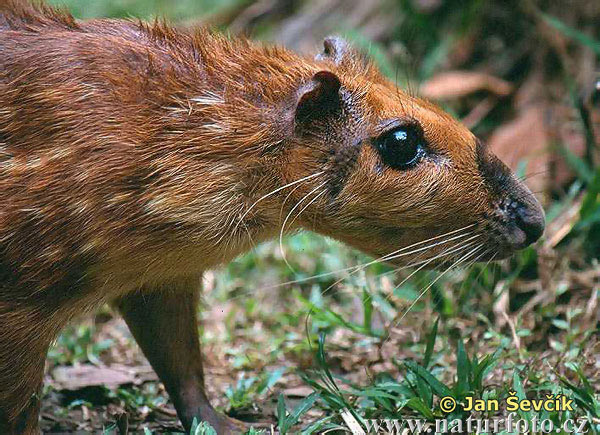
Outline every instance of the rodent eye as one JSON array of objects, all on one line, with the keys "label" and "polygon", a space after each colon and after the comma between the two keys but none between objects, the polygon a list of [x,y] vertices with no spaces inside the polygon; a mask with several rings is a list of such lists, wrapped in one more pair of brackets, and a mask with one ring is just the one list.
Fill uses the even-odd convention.
[{"label": "rodent eye", "polygon": [[384,133],[376,139],[376,146],[382,158],[384,164],[396,169],[406,169],[415,166],[424,154],[423,138],[421,132],[416,128],[412,126],[405,126],[396,128]]}]

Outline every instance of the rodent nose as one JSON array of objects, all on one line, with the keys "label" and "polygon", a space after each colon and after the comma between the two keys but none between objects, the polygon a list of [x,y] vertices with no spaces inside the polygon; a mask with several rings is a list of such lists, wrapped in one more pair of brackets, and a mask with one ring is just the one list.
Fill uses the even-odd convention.
[{"label": "rodent nose", "polygon": [[543,233],[545,225],[545,220],[544,213],[540,206],[536,204],[534,205],[519,203],[514,211],[517,225],[525,234],[526,238],[523,247],[528,246],[538,240]]}]

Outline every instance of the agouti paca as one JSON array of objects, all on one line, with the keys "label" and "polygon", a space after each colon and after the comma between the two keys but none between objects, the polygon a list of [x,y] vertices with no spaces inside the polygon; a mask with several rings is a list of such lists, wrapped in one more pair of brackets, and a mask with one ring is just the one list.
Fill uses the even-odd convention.
[{"label": "agouti paca", "polygon": [[419,262],[430,267],[458,262],[503,258],[541,237],[545,214],[531,192],[462,125],[434,105],[401,91],[341,38],[326,38],[323,52],[309,59],[283,49],[225,37],[206,30],[186,31],[163,25],[121,20],[77,21],[65,12],[19,2],[0,0],[0,434],[37,434],[44,363],[49,345],[72,317],[108,301],[117,307],[171,396],[183,425],[189,429],[194,418],[208,421],[220,433],[237,433],[235,423],[215,412],[206,397],[196,317],[200,276],[204,270],[226,263],[255,244],[301,227],[338,239],[383,261],[404,265]]}]

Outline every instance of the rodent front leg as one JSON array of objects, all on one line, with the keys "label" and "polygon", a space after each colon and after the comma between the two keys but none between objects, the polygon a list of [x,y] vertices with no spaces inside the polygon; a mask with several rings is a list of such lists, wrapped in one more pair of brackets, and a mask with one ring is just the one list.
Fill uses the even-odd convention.
[{"label": "rodent front leg", "polygon": [[214,427],[218,434],[241,433],[226,417],[218,414],[210,404],[204,389],[204,378],[196,312],[198,305],[198,296],[200,288],[200,275],[183,281],[166,288],[145,289],[121,298],[116,304],[137,342],[164,385],[174,404],[181,422],[189,433],[194,418],[206,421]]},{"label": "rodent front leg", "polygon": [[[40,304],[27,304],[5,300],[0,282],[0,435],[30,435],[39,434],[39,420],[40,400],[44,369],[44,362],[49,345],[58,331],[67,322],[67,316],[64,312],[47,310],[43,298]],[[52,295],[52,291],[48,291],[42,295]]]}]

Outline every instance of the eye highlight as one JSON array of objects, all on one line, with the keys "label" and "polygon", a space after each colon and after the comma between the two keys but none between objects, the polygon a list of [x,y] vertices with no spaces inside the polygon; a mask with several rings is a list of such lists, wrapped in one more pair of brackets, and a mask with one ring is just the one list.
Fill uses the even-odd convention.
[{"label": "eye highlight", "polygon": [[395,169],[407,169],[416,165],[424,155],[425,151],[424,144],[424,140],[421,131],[415,126],[408,125],[397,127],[382,134],[375,141],[375,145],[381,156],[383,163],[388,166]]}]

